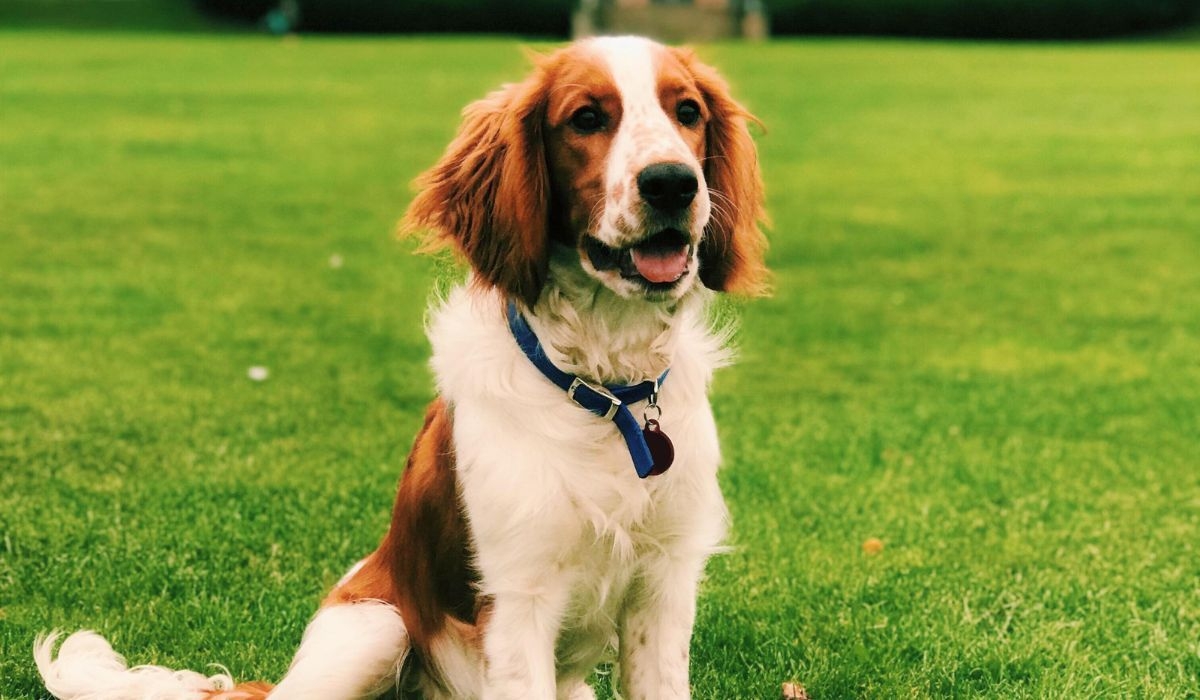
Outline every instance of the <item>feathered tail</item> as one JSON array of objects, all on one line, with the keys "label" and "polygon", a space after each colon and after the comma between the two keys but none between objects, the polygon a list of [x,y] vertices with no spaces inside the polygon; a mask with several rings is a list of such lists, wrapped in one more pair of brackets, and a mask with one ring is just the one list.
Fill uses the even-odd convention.
[{"label": "feathered tail", "polygon": [[81,631],[70,635],[63,642],[55,657],[54,648],[62,633],[55,632],[37,639],[34,644],[34,658],[47,690],[59,700],[142,700],[150,697],[156,700],[245,700],[265,698],[270,688],[264,684],[252,684],[237,686],[224,668],[218,667],[223,672],[208,676],[192,671],[178,671],[159,666],[146,665],[129,668],[124,658],[115,652],[107,640],[92,631]]}]

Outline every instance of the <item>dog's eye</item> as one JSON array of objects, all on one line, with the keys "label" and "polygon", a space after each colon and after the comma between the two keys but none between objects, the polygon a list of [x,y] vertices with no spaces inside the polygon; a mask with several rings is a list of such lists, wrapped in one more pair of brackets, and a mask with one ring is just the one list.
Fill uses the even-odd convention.
[{"label": "dog's eye", "polygon": [[604,126],[606,121],[602,112],[593,107],[583,107],[573,113],[570,119],[570,123],[573,128],[582,133],[587,134],[593,133],[601,130]]},{"label": "dog's eye", "polygon": [[676,107],[676,117],[681,124],[685,126],[693,126],[700,120],[701,114],[699,106],[694,100],[684,100]]}]

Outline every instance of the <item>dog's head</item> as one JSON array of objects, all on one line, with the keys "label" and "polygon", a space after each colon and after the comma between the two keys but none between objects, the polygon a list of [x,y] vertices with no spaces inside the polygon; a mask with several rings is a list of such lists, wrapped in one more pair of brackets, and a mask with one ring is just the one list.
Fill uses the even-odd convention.
[{"label": "dog's head", "polygon": [[622,298],[679,299],[699,282],[714,290],[756,294],[765,290],[762,188],[755,147],[746,123],[754,118],[732,98],[722,77],[687,50],[666,47],[638,37],[588,39],[538,59],[531,75],[523,82],[506,86],[465,109],[463,125],[441,160],[418,180],[419,192],[406,215],[406,228],[430,230],[434,242],[453,244],[475,268],[477,279],[533,306],[546,282],[551,247],[564,245],[576,251],[581,269]]}]

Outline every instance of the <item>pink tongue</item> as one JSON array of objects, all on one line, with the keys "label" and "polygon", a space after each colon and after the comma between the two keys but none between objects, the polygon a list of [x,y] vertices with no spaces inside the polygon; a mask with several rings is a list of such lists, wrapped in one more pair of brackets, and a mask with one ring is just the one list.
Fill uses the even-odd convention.
[{"label": "pink tongue", "polygon": [[686,247],[680,247],[676,249],[648,251],[644,252],[635,248],[631,252],[632,260],[639,274],[648,281],[655,283],[667,283],[676,281],[683,276],[687,268],[688,256]]}]

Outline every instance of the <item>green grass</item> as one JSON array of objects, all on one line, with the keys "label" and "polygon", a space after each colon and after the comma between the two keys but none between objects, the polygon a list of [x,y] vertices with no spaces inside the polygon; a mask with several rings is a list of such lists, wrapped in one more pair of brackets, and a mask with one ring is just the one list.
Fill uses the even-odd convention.
[{"label": "green grass", "polygon": [[[733,551],[710,564],[693,647],[697,698],[771,699],[784,679],[801,679],[815,698],[1198,698],[1200,677],[1200,51],[1185,45],[1014,46],[873,41],[807,41],[705,49],[770,129],[760,141],[773,216],[774,298],[742,305],[741,363],[721,374],[713,390],[726,456],[723,484],[734,516]],[[515,44],[506,41],[266,38],[17,32],[0,35],[0,696],[41,697],[28,652],[34,633],[53,627],[100,629],[134,662],[196,667],[219,660],[241,678],[278,678],[324,588],[382,535],[403,457],[431,392],[421,320],[431,286],[448,271],[389,236],[410,195],[407,183],[442,150],[463,104],[524,70]],[[251,364],[270,367],[266,383],[245,378]],[[882,555],[864,556],[862,541],[882,538]]]}]

